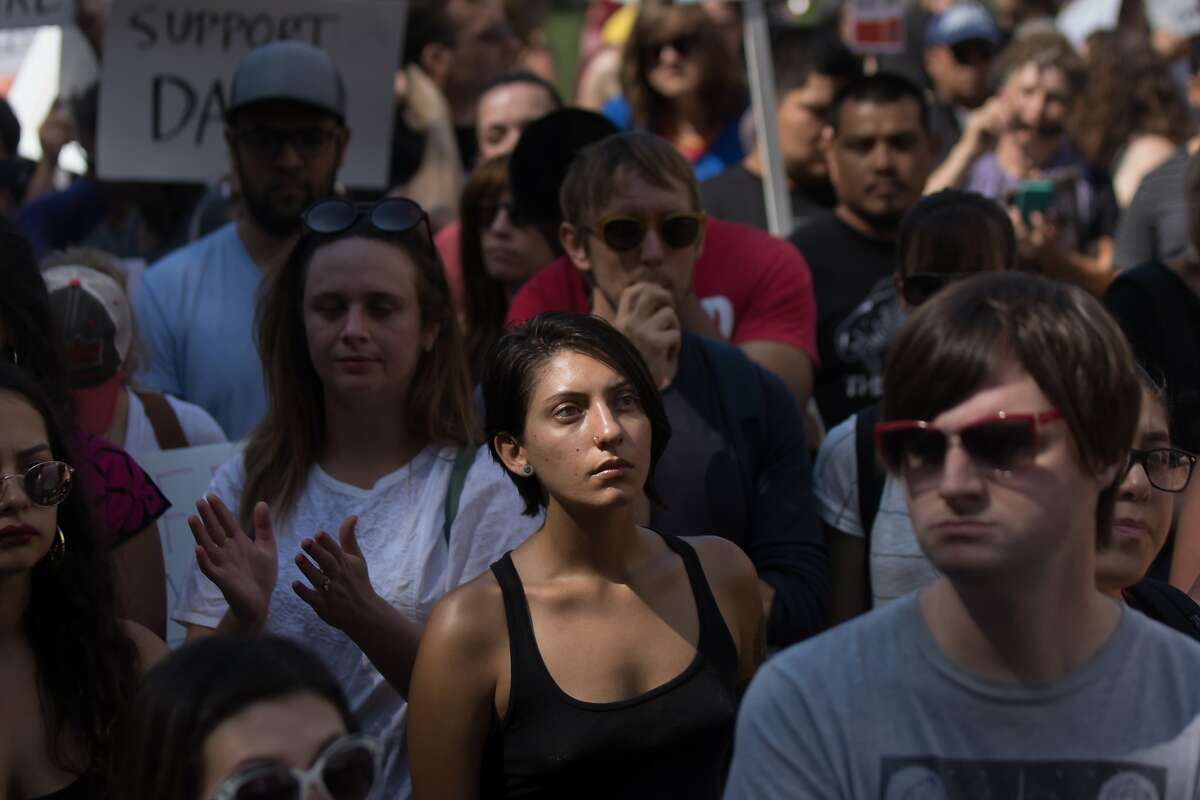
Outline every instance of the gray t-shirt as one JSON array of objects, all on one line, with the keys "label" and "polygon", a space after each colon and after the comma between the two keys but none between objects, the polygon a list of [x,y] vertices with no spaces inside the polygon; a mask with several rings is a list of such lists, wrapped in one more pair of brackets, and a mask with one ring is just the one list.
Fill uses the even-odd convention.
[{"label": "gray t-shirt", "polygon": [[725,795],[726,800],[789,798],[921,799],[1056,798],[1075,800],[1196,800],[1200,757],[1200,644],[1124,606],[1116,630],[1089,663],[1057,681],[1035,685],[1003,684],[966,671],[943,655],[923,620],[914,594],[787,650],[766,663],[752,683],[739,712],[734,759]]},{"label": "gray t-shirt", "polygon": [[1130,269],[1150,261],[1170,261],[1186,256],[1189,244],[1186,193],[1187,154],[1182,150],[1144,177],[1129,206],[1120,216],[1115,241],[1114,263],[1118,270]]}]

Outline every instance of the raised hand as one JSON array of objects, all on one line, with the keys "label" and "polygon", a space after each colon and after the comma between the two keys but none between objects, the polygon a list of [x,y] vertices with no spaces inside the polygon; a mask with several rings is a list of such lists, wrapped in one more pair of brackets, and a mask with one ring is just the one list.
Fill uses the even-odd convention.
[{"label": "raised hand", "polygon": [[296,563],[312,586],[308,586],[300,581],[293,582],[292,588],[300,598],[310,605],[321,619],[332,626],[350,633],[355,626],[367,619],[373,606],[381,600],[370,582],[367,565],[357,542],[355,532],[357,517],[351,516],[342,521],[337,542],[327,532],[319,532],[311,539],[304,540],[301,545],[303,553],[296,556]]},{"label": "raised hand", "polygon": [[188,523],[197,543],[196,558],[201,570],[221,591],[240,625],[257,630],[265,624],[271,597],[278,575],[277,546],[269,509],[265,502],[258,502],[253,511],[255,538],[251,539],[243,530],[232,513],[216,495],[210,493],[206,499],[199,500],[196,505],[199,516],[189,516]]}]

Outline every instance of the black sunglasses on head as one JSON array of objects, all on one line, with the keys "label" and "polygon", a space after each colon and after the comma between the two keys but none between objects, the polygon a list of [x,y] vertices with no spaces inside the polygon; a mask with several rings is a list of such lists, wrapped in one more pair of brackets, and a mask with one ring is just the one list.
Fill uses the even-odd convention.
[{"label": "black sunglasses on head", "polygon": [[389,197],[374,203],[355,203],[343,198],[329,198],[316,202],[306,210],[302,216],[306,228],[313,233],[332,236],[340,234],[352,228],[364,217],[378,230],[387,233],[404,234],[424,223],[430,248],[434,247],[431,225],[428,215],[419,204],[409,198]]}]

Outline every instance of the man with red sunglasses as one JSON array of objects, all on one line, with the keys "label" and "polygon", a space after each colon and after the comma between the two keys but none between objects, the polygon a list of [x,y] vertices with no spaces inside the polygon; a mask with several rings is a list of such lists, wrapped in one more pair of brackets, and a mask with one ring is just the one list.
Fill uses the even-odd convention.
[{"label": "man with red sunglasses", "polygon": [[1200,644],[1102,594],[1095,586],[1096,548],[1108,540],[1117,489],[1137,427],[1141,391],[1129,347],[1105,310],[1082,290],[1021,273],[999,273],[964,280],[923,305],[902,328],[885,372],[882,423],[876,428],[880,459],[902,480],[920,547],[942,576],[930,586],[781,654],[761,668],[742,704],[727,798],[840,797],[924,797],[1193,798],[1200,773]]},{"label": "man with red sunglasses", "polygon": [[613,135],[583,149],[575,158],[563,182],[561,242],[589,289],[591,310],[623,332],[640,351],[660,387],[673,435],[656,468],[654,481],[664,506],[643,509],[642,521],[661,532],[687,536],[706,531],[734,541],[746,551],[760,573],[762,599],[768,618],[768,642],[788,645],[823,628],[829,593],[828,560],[809,488],[811,481],[801,408],[780,379],[729,344],[695,334],[684,320],[689,313],[702,315],[692,289],[697,259],[705,241],[705,215],[700,211],[699,190],[690,165],[666,140],[644,132]]}]

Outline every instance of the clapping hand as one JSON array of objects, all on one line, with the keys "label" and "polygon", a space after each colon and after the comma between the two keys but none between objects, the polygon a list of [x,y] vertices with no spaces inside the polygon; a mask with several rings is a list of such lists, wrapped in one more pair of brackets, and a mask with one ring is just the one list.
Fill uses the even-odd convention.
[{"label": "clapping hand", "polygon": [[370,582],[367,565],[357,542],[355,532],[358,517],[350,516],[341,523],[338,540],[323,531],[301,543],[303,552],[295,557],[296,564],[312,586],[305,585],[301,580],[293,582],[292,587],[298,596],[312,607],[319,617],[329,625],[347,632],[366,617],[370,607],[380,599]]},{"label": "clapping hand", "polygon": [[265,502],[258,502],[253,511],[255,538],[251,539],[242,529],[233,514],[215,494],[209,494],[206,499],[199,500],[196,505],[199,516],[189,516],[188,523],[197,544],[196,557],[201,570],[222,592],[238,623],[258,630],[266,621],[270,600],[278,575],[277,548],[269,508]]}]

